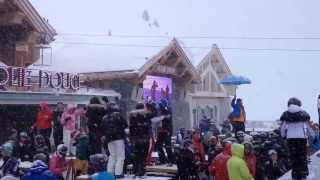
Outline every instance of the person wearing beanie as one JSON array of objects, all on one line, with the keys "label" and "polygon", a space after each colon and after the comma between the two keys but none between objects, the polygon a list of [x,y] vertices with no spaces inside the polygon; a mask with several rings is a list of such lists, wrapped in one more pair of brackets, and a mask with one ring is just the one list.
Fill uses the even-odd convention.
[{"label": "person wearing beanie", "polygon": [[272,149],[268,152],[269,157],[266,163],[265,162],[266,175],[269,180],[275,180],[279,178],[285,174],[288,170],[286,167],[285,162],[278,157],[278,154],[276,150]]},{"label": "person wearing beanie", "polygon": [[86,133],[82,132],[81,132],[79,136],[75,138],[76,152],[76,158],[74,166],[75,166],[76,174],[78,175],[83,174],[87,174],[88,170],[89,149],[89,138]]},{"label": "person wearing beanie", "polygon": [[[159,103],[160,115],[165,117],[161,122],[161,126],[158,128],[157,141],[155,145],[159,155],[160,164],[163,164],[168,163],[168,167],[172,165],[173,155],[171,142],[171,138],[173,131],[172,113],[168,106],[168,102],[164,99],[161,99],[161,102]],[[164,147],[166,151],[166,155],[163,149]]]},{"label": "person wearing beanie", "polygon": [[26,132],[21,132],[19,135],[18,141],[15,143],[13,152],[13,156],[14,156],[22,161],[28,161],[32,162],[32,158],[34,151],[34,149],[30,140],[30,138]]},{"label": "person wearing beanie", "polygon": [[60,146],[59,144],[55,153],[54,153],[50,159],[49,166],[50,171],[56,176],[57,176],[59,180],[62,179],[63,179],[63,171],[64,173],[67,169],[69,165],[69,163],[66,159],[67,151],[68,153],[68,148],[66,145],[62,144],[60,144]]},{"label": "person wearing beanie", "polygon": [[50,152],[50,148],[47,145],[43,136],[41,135],[37,135],[35,138],[34,146],[35,154],[37,154],[41,153],[46,154],[49,159]]},{"label": "person wearing beanie", "polygon": [[[96,96],[91,98],[89,103],[87,106],[86,116],[88,120],[87,119],[87,124],[89,132],[88,131],[89,141],[92,142],[100,142],[100,140],[103,135],[103,130],[101,126],[102,118],[106,115],[107,111],[107,103],[110,101],[106,98],[100,99],[100,98]],[[101,153],[102,146],[101,144],[103,143],[90,143],[90,154],[94,154]]]},{"label": "person wearing beanie", "polygon": [[118,104],[114,103],[110,103],[110,113],[104,116],[102,122],[101,121],[101,126],[104,131],[104,135],[105,143],[107,143],[108,149],[110,153],[108,164],[108,172],[114,175],[119,179],[124,177],[123,171],[123,167],[125,158],[125,137],[126,135],[125,130],[128,126],[126,119],[124,119],[120,113],[120,108]]},{"label": "person wearing beanie", "polygon": [[185,138],[183,146],[178,155],[177,160],[177,169],[178,167],[177,175],[176,179],[183,180],[197,180],[199,179],[198,174],[199,164],[194,155],[194,151],[193,146],[191,141]]},{"label": "person wearing beanie", "polygon": [[309,132],[311,131],[308,122],[310,118],[309,114],[301,108],[302,104],[300,100],[296,98],[290,98],[288,102],[288,110],[283,113],[280,119],[281,123],[281,136],[287,140],[288,148],[289,148],[290,160],[292,163],[292,179],[305,179],[309,173],[308,169],[307,152],[307,141]]},{"label": "person wearing beanie", "polygon": [[19,166],[20,162],[16,157],[12,156],[13,151],[14,147],[11,143],[6,143],[2,145],[2,154],[4,162],[2,166],[0,168],[0,177],[2,177],[1,180],[18,180],[19,175]]},{"label": "person wearing beanie", "polygon": [[91,156],[90,157],[90,165],[92,166],[94,173],[91,177],[92,180],[115,180],[115,177],[106,171],[107,164],[108,162],[108,158],[106,155],[102,154],[96,154]]},{"label": "person wearing beanie", "polygon": [[130,133],[129,135],[130,141],[133,145],[134,149],[133,148],[134,156],[133,160],[134,162],[134,172],[135,176],[139,177],[144,176],[145,172],[145,161],[147,157],[149,144],[150,137],[151,121],[150,116],[144,108],[144,104],[139,102],[136,106],[136,110],[131,111],[129,115],[129,122],[130,126],[129,127]]},{"label": "person wearing beanie", "polygon": [[34,160],[31,169],[20,179],[23,180],[58,180],[58,179],[48,168],[48,159],[46,154],[41,153],[34,155]]}]

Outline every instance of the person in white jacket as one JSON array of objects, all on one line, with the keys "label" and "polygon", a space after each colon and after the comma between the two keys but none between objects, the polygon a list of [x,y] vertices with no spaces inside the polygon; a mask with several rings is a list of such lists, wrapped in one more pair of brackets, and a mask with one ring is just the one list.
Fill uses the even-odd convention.
[{"label": "person in white jacket", "polygon": [[310,115],[301,108],[302,104],[300,100],[296,98],[290,98],[288,102],[288,110],[283,113],[280,119],[282,123],[281,128],[281,134],[283,138],[286,138],[289,150],[290,156],[289,156],[292,163],[292,180],[305,180],[309,173],[308,169],[307,152],[307,141],[309,133],[310,128],[308,122],[310,119]]}]

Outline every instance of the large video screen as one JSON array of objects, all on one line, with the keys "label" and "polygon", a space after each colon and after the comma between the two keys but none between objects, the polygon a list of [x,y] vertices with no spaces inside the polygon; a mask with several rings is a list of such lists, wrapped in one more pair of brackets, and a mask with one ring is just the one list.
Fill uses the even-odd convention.
[{"label": "large video screen", "polygon": [[156,102],[158,105],[161,99],[166,99],[168,103],[169,107],[171,107],[172,99],[172,79],[170,78],[155,76],[146,76],[146,78],[143,82],[144,96],[144,100],[146,103],[149,98],[150,98],[155,102]]}]

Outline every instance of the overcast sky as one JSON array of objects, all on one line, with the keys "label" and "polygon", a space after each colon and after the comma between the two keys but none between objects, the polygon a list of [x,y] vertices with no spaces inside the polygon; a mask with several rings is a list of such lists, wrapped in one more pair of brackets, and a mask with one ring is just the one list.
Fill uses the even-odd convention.
[{"label": "overcast sky", "polygon": [[[135,68],[145,57],[149,57],[159,49],[153,48],[129,47],[118,47],[62,44],[61,42],[86,42],[161,45],[165,45],[170,39],[121,38],[77,36],[66,35],[63,33],[106,34],[110,31],[114,35],[140,35],[180,36],[220,36],[279,37],[320,37],[319,14],[320,1],[314,0],[303,1],[299,0],[224,0],[134,0],[52,0],[30,0],[43,17],[48,18],[50,23],[60,34],[53,45],[54,61],[59,63],[62,68],[64,62],[79,62],[73,67],[103,68],[110,69],[124,68],[128,66]],[[289,97],[295,96],[303,100],[303,106],[311,115],[313,120],[317,120],[316,99],[320,88],[318,71],[320,64],[320,52],[287,52],[265,51],[230,50],[222,48],[275,48],[296,49],[320,49],[320,40],[273,40],[261,39],[257,40],[221,39],[189,39],[179,38],[185,46],[203,46],[208,48],[213,44],[217,44],[220,48],[233,73],[248,76],[254,84],[239,87],[238,95],[242,97],[246,106],[248,119],[253,120],[273,120],[278,119],[282,111],[286,109],[286,103]],[[197,64],[209,49],[186,49],[191,57],[194,64]],[[152,22],[156,19],[160,27],[151,26],[141,18],[144,10],[147,10]],[[116,59],[122,59],[120,66]]]}]

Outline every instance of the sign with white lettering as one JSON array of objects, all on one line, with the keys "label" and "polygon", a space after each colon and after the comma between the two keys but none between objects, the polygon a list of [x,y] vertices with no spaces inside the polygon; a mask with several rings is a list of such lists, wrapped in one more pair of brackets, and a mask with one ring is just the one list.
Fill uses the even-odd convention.
[{"label": "sign with white lettering", "polygon": [[76,90],[80,89],[80,76],[77,74],[66,73],[60,72],[55,72],[40,70],[30,69],[28,68],[18,67],[0,66],[0,86],[5,86],[28,87],[37,86],[40,88],[66,89]]}]

